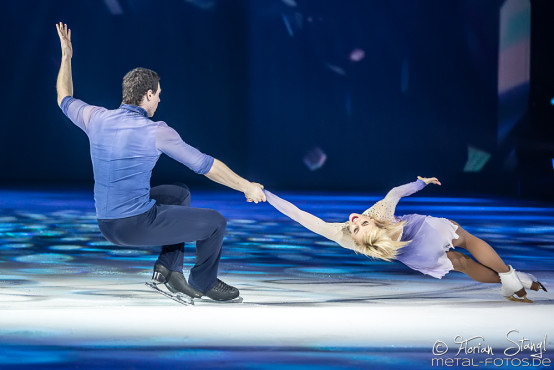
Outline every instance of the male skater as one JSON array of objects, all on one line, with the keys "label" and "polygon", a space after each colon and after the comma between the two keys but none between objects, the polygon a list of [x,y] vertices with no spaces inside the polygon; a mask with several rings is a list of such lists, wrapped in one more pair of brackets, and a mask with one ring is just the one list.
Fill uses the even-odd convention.
[{"label": "male skater", "polygon": [[[158,283],[164,283],[172,293],[198,298],[204,295],[214,300],[226,301],[239,297],[239,290],[217,279],[218,267],[227,220],[215,210],[190,207],[190,194],[188,188],[182,185],[167,185],[150,188],[151,173],[160,155],[164,153],[198,173],[214,181],[244,193],[248,201],[266,201],[261,185],[247,181],[233,172],[223,163],[185,143],[176,131],[163,122],[151,120],[160,101],[160,78],[156,72],[142,68],[137,68],[127,73],[123,79],[123,99],[121,107],[114,110],[89,105],[73,97],[73,88],[71,64],[72,53],[71,32],[62,22],[56,25],[62,49],[62,59],[57,81],[57,101],[64,114],[88,135],[95,180],[94,193],[99,227],[103,235],[114,244],[128,246],[140,246],[163,245],[161,254],[154,266],[153,280]],[[184,242],[196,242],[196,264],[190,271],[188,284],[183,275]]]}]

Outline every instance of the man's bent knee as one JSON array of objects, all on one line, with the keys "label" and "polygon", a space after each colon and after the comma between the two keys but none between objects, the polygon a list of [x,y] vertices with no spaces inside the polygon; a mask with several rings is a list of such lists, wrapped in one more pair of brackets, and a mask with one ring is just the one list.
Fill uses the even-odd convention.
[{"label": "man's bent knee", "polygon": [[188,186],[182,183],[173,183],[175,184],[167,185],[172,187],[177,198],[175,204],[178,205],[190,206],[191,198],[190,190],[189,190]]},{"label": "man's bent knee", "polygon": [[173,183],[172,186],[174,186],[179,187],[184,195],[186,196],[190,195],[190,190],[186,184],[182,183]]},{"label": "man's bent knee", "polygon": [[227,220],[226,219],[222,214],[217,211],[213,210],[211,210],[210,215],[210,222],[219,229],[225,229],[227,224]]}]

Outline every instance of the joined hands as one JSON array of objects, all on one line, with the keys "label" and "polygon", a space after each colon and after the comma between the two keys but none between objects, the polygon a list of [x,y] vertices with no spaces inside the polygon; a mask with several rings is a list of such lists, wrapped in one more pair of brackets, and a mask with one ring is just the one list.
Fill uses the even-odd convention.
[{"label": "joined hands", "polygon": [[264,202],[266,201],[266,197],[263,191],[264,187],[264,186],[258,183],[251,182],[248,189],[244,191],[244,192],[247,202],[252,202],[256,203],[260,202]]}]

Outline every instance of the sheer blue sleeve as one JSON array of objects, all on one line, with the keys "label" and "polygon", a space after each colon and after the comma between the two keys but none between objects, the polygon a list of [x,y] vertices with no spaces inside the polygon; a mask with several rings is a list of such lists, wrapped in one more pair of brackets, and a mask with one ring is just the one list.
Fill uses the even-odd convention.
[{"label": "sheer blue sleeve", "polygon": [[309,230],[337,243],[346,249],[356,250],[355,244],[349,234],[344,231],[345,225],[344,223],[328,223],[313,215],[300,209],[293,204],[277,196],[266,190],[264,192],[268,202],[280,212],[303,226]]},{"label": "sheer blue sleeve", "polygon": [[156,148],[170,157],[183,164],[198,174],[205,174],[209,172],[214,162],[214,158],[201,152],[197,149],[184,142],[178,133],[164,122],[160,122],[156,132]]},{"label": "sheer blue sleeve", "polygon": [[80,100],[66,95],[63,99],[60,105],[62,111],[74,124],[80,128],[85,132],[87,132],[88,126],[93,116],[97,114],[106,110],[105,108],[96,106],[90,105]]},{"label": "sheer blue sleeve", "polygon": [[381,221],[394,222],[396,221],[394,215],[396,206],[401,198],[408,196],[424,188],[426,185],[424,181],[418,179],[417,181],[396,187],[390,190],[384,199],[381,200],[369,209],[364,212],[363,214]]},{"label": "sheer blue sleeve", "polygon": [[405,197],[411,195],[420,190],[424,188],[426,185],[424,181],[418,179],[417,181],[396,187],[390,190],[385,199],[389,198],[392,202],[393,201],[399,202],[400,198]]}]

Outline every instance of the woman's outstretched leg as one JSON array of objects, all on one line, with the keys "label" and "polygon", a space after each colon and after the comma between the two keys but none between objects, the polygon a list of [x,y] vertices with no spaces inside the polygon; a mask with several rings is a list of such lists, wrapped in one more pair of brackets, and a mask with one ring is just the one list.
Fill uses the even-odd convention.
[{"label": "woman's outstretched leg", "polygon": [[455,222],[451,221],[458,226],[457,233],[460,238],[453,240],[453,245],[457,247],[461,247],[469,251],[473,257],[483,265],[499,273],[504,273],[510,271],[510,269],[491,246],[486,242],[468,232]]},{"label": "woman's outstretched leg", "polygon": [[501,283],[500,278],[498,274],[493,270],[486,266],[461,253],[454,251],[447,251],[447,256],[452,263],[455,271],[461,272],[467,275],[474,280],[484,283]]},{"label": "woman's outstretched leg", "polygon": [[[508,299],[529,302],[533,302],[527,299],[526,294],[525,287],[529,288],[534,290],[538,289],[538,282],[533,286],[531,274],[524,288],[520,278],[523,274],[519,274],[512,268],[507,266],[496,252],[489,244],[469,233],[458,224],[454,222],[458,226],[457,233],[460,238],[453,240],[453,245],[462,247],[469,251],[473,257],[477,259],[483,267],[487,267],[498,274],[498,282],[502,283],[501,293]],[[475,267],[474,265],[467,270],[479,278],[483,277],[479,274],[475,275],[474,271]],[[478,281],[483,281],[476,278],[466,271],[462,271]],[[514,297],[516,295],[521,298]],[[483,271],[481,268],[479,271]]]}]

